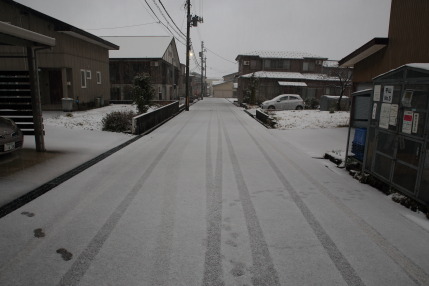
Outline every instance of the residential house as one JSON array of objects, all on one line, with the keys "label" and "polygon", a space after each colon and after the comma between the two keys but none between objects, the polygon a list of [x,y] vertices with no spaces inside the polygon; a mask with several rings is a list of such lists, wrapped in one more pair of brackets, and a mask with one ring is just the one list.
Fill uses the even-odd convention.
[{"label": "residential house", "polygon": [[122,49],[110,52],[110,78],[112,91],[111,96],[112,100],[128,100],[132,98],[130,93],[134,77],[140,73],[146,73],[150,75],[152,84],[156,93],[156,99],[161,100],[174,100],[184,96],[185,92],[183,75],[175,40],[172,36],[119,36],[115,37],[103,37],[104,40],[110,41],[120,46]]},{"label": "residential house", "polygon": [[[56,45],[50,49],[41,50],[37,52],[37,58],[41,100],[43,109],[62,109],[62,98],[69,98],[75,102],[74,107],[77,108],[77,103],[91,107],[97,103],[106,102],[110,97],[110,84],[108,79],[109,69],[109,61],[108,50],[119,50],[118,46],[73,26],[18,3],[11,0],[1,0],[0,5],[0,21],[56,39]],[[0,71],[24,71],[28,70],[27,62],[21,58],[26,56],[26,50],[19,47],[7,46],[0,46]]]},{"label": "residential house", "polygon": [[372,79],[391,70],[409,63],[425,63],[429,62],[429,16],[429,1],[425,0],[392,0],[391,5],[389,28],[388,37],[374,38],[339,61],[340,67],[353,67],[353,87],[354,91],[372,88]]},{"label": "residential house", "polygon": [[237,96],[237,74],[239,73],[233,73],[224,76],[222,81],[216,81],[212,83],[213,89],[213,97],[218,98],[232,98]]},{"label": "residential house", "polygon": [[258,102],[273,98],[278,95],[284,93],[300,94],[304,99],[319,98],[323,95],[339,95],[338,92],[340,82],[338,77],[330,75],[326,70],[324,64],[328,59],[324,57],[302,52],[279,52],[257,51],[238,55],[236,59],[239,65],[238,78],[238,88],[237,93],[238,101],[242,102],[244,98],[248,95],[253,84],[256,88],[256,97]]}]

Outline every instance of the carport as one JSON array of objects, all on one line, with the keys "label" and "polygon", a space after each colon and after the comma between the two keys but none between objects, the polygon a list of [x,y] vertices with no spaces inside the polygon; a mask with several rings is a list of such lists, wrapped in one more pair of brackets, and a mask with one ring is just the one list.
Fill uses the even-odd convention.
[{"label": "carport", "polygon": [[36,151],[41,152],[46,151],[44,141],[44,134],[42,113],[36,53],[40,50],[50,48],[55,46],[55,39],[32,31],[21,28],[4,22],[0,22],[0,45],[15,46],[26,48],[26,56],[18,56],[4,55],[0,54],[0,58],[23,58],[27,59],[28,71],[0,71],[0,115],[14,120],[23,131],[24,135],[35,135]]}]

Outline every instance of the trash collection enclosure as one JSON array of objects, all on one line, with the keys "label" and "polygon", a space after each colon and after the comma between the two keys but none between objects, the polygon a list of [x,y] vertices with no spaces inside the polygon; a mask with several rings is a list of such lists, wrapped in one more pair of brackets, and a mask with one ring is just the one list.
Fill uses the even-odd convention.
[{"label": "trash collection enclosure", "polygon": [[374,87],[371,99],[370,121],[366,139],[364,163],[364,170],[389,184],[396,189],[429,206],[429,169],[428,114],[429,108],[428,104],[429,92],[429,62],[421,64],[408,64],[374,78]]}]

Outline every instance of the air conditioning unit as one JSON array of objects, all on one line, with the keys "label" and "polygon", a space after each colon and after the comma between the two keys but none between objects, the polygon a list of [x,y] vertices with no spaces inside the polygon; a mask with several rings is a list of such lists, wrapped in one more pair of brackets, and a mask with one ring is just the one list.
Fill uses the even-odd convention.
[{"label": "air conditioning unit", "polygon": [[157,62],[151,62],[151,66],[154,67],[158,67],[159,65],[159,63]]},{"label": "air conditioning unit", "polygon": [[246,66],[250,65],[250,61],[244,61],[243,64],[244,65]]}]

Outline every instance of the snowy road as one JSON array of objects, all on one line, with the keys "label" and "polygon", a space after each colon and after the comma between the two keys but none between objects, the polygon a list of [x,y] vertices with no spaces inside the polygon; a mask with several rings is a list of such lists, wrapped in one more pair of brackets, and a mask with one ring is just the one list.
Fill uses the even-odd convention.
[{"label": "snowy road", "polygon": [[323,161],[311,157],[276,136],[276,131],[267,130],[229,102],[221,99],[204,99],[155,131],[109,157],[27,205],[0,220],[0,285],[185,285],[378,285],[429,285],[429,233],[426,220],[396,204],[377,191],[352,179],[339,169],[326,167]]}]

